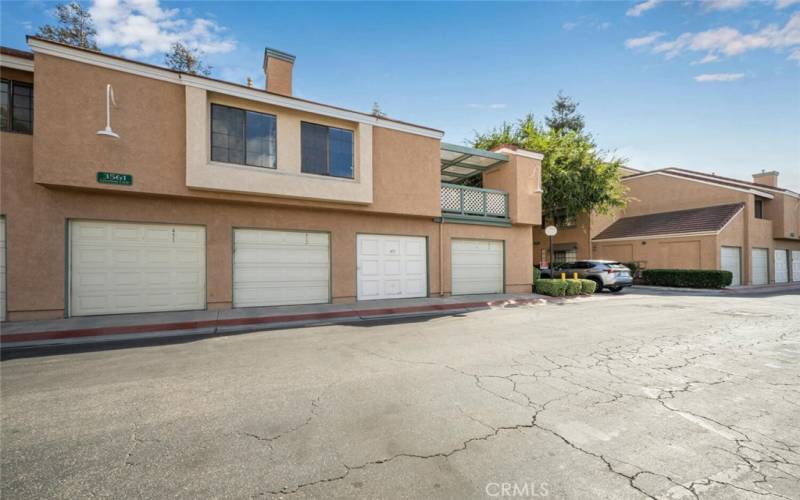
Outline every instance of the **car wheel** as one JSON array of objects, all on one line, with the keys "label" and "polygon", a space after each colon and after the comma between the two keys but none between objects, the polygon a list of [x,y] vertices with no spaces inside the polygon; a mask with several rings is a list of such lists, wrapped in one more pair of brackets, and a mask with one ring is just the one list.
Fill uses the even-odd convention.
[{"label": "car wheel", "polygon": [[609,290],[614,293],[620,292],[623,288],[624,287],[618,286],[614,286],[616,287],[609,287]]},{"label": "car wheel", "polygon": [[596,284],[596,288],[594,293],[600,293],[603,289],[603,283],[598,279],[592,279]]}]

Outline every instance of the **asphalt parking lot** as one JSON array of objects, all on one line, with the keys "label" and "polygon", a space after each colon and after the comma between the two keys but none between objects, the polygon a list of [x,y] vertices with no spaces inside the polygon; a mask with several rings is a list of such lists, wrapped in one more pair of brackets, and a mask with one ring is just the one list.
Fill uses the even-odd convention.
[{"label": "asphalt parking lot", "polygon": [[274,331],[162,344],[75,352],[44,351],[2,361],[2,487],[2,498],[170,497],[403,498],[800,498],[800,294],[714,296],[626,292],[556,305],[552,303],[473,312],[464,315]]}]

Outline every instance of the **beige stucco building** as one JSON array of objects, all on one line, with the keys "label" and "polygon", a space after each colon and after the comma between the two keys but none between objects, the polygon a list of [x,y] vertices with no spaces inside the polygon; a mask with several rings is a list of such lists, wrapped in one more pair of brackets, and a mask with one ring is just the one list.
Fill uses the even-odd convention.
[{"label": "beige stucco building", "polygon": [[[530,292],[532,277],[532,229],[541,220],[540,154],[508,147],[484,152],[442,143],[442,131],[292,97],[293,56],[267,48],[264,55],[267,90],[182,73],[30,37],[30,53],[5,49],[0,56],[4,111],[0,153],[0,232],[2,239],[2,312],[4,319],[17,320],[86,315],[260,306],[498,292]],[[471,176],[481,175],[483,189],[466,187],[460,182]]]},{"label": "beige stucco building", "polygon": [[[643,268],[724,269],[734,273],[734,284],[761,284],[800,281],[800,194],[778,187],[778,172],[763,172],[754,174],[752,182],[727,178],[715,175],[675,168],[669,168],[650,172],[626,171],[623,178],[630,200],[626,209],[615,216],[580,215],[574,223],[561,230],[554,240],[554,247],[559,253],[556,259],[607,259],[638,263]],[[534,232],[534,257],[537,261],[547,258],[549,250],[547,238],[538,227]]]}]

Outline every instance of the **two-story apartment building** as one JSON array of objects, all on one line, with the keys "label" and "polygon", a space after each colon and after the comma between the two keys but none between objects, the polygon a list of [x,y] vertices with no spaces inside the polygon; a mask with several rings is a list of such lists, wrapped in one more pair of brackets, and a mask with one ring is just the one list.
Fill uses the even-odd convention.
[{"label": "two-story apartment building", "polygon": [[[645,268],[724,269],[733,272],[733,285],[780,283],[800,280],[800,194],[778,187],[778,172],[761,172],[753,175],[753,182],[739,180],[677,168],[668,168],[647,172],[627,172],[623,178],[630,200],[626,209],[615,216],[582,215],[556,238],[556,248],[563,252],[559,257],[577,259],[595,258],[635,262]],[[546,246],[546,240],[537,228],[533,239]],[[539,258],[540,247],[535,246],[535,258]]]},{"label": "two-story apartment building", "polygon": [[[265,89],[216,80],[30,37],[30,52],[4,49],[0,55],[2,86],[2,122],[0,162],[0,230],[2,245],[2,313],[6,319],[19,320],[70,316],[300,304],[479,293],[530,292],[532,278],[531,229],[541,220],[540,154],[508,147],[485,151],[444,144],[439,130],[298,98],[291,93],[294,56],[268,48],[264,53]],[[464,180],[481,175],[483,189],[463,186]]]}]

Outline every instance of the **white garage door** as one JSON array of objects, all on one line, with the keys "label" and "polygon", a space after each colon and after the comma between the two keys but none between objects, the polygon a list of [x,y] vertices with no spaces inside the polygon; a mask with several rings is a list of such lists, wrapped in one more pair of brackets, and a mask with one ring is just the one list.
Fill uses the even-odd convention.
[{"label": "white garage door", "polygon": [[752,251],[752,260],[751,265],[752,271],[752,284],[756,285],[768,283],[769,270],[768,257],[769,254],[767,249],[760,249],[754,248]]},{"label": "white garage door", "polygon": [[330,266],[329,237],[328,233],[289,231],[234,229],[234,240],[233,307],[246,307],[280,305],[326,303],[330,301]]},{"label": "white garage door", "polygon": [[357,292],[358,300],[367,300],[393,298],[427,297],[427,274],[426,241],[424,237],[395,236],[387,235],[357,235]]},{"label": "white garage door", "polygon": [[0,321],[5,320],[6,316],[6,242],[5,219],[0,217]]},{"label": "white garage door", "polygon": [[503,293],[503,241],[452,239],[451,244],[452,278],[452,295],[487,293]]},{"label": "white garage door", "polygon": [[791,254],[792,258],[792,262],[791,266],[792,272],[791,278],[793,282],[800,282],[800,251],[792,251]]},{"label": "white garage door", "polygon": [[723,247],[721,249],[721,270],[730,271],[733,275],[731,286],[737,286],[741,284],[741,252],[739,247]]},{"label": "white garage door", "polygon": [[789,273],[787,253],[786,249],[777,249],[774,251],[775,281],[777,283],[787,283],[789,280]]},{"label": "white garage door", "polygon": [[72,221],[70,227],[70,314],[75,316],[163,311],[195,310],[205,308],[205,262],[205,228],[198,226],[184,226],[165,224],[148,224],[90,221]]}]

